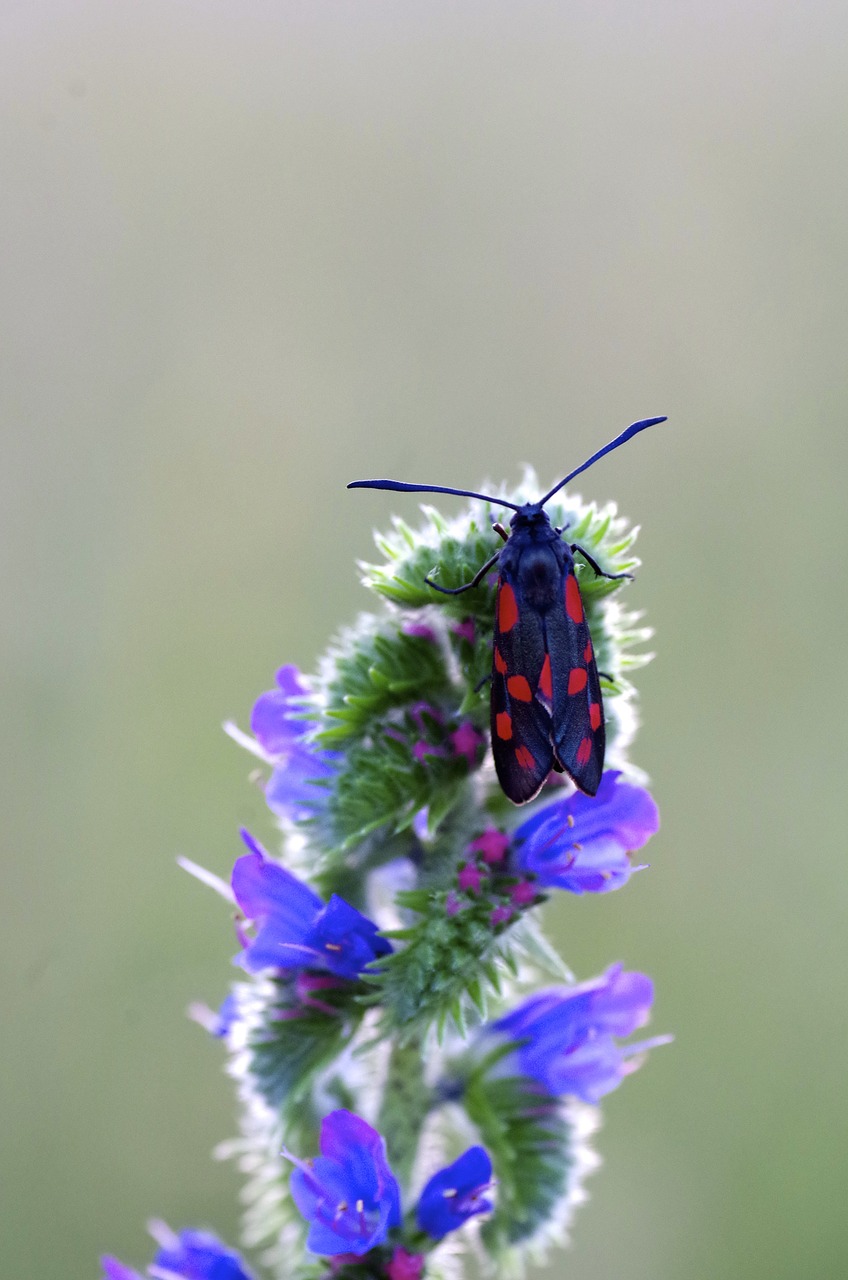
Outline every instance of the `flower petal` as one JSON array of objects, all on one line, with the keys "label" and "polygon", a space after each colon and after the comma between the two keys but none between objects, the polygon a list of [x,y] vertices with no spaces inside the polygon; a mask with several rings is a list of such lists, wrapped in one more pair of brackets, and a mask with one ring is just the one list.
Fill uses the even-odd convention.
[{"label": "flower petal", "polygon": [[254,705],[251,716],[251,728],[255,737],[270,756],[280,754],[294,740],[300,737],[308,727],[308,721],[304,719],[297,700],[305,697],[309,692],[302,682],[297,666],[289,664],[281,668],[276,675],[277,687],[262,694]]},{"label": "flower petal", "polygon": [[117,1259],[111,1256],[104,1256],[100,1259],[104,1275],[104,1280],[143,1280],[138,1272],[126,1266]]},{"label": "flower petal", "polygon": [[348,1252],[360,1256],[385,1239],[390,1228],[399,1225],[401,1220],[399,1188],[389,1166],[382,1137],[360,1117],[342,1108],[331,1113],[322,1120],[320,1143],[322,1155],[308,1165],[299,1161],[291,1180],[292,1196],[300,1212],[310,1224],[307,1246],[309,1250],[322,1256],[335,1256]]},{"label": "flower petal", "polygon": [[322,900],[305,884],[270,857],[267,851],[244,829],[241,837],[251,852],[237,860],[232,873],[233,890],[238,904],[247,919],[259,920],[270,914],[289,917],[295,922],[305,915],[311,916],[323,906]]},{"label": "flower petal", "polygon": [[181,1231],[175,1242],[159,1250],[148,1273],[153,1277],[178,1277],[182,1280],[253,1280],[238,1254],[226,1246],[211,1233],[193,1230]]},{"label": "flower petal", "polygon": [[492,1170],[491,1160],[483,1147],[476,1146],[469,1149],[453,1163],[432,1177],[422,1192],[417,1209],[417,1221],[421,1229],[438,1240],[451,1231],[463,1225],[471,1216],[492,1210],[492,1203],[482,1195],[491,1184]]},{"label": "flower petal", "polygon": [[317,914],[323,909],[323,902],[311,889],[268,856],[259,844],[245,831],[241,834],[251,852],[235,861],[232,876],[232,887],[237,902],[247,920],[256,922],[259,927],[256,936],[239,956],[239,962],[252,973],[270,967],[296,967],[304,961],[290,957],[286,949],[293,946],[301,949]]},{"label": "flower petal", "polygon": [[513,1042],[514,1048],[496,1063],[496,1072],[524,1076],[538,1083],[550,1096],[573,1095],[592,1102],[615,1087],[635,1067],[628,1059],[634,1050],[617,1044],[612,1036],[627,1036],[648,1020],[653,999],[653,985],[648,975],[624,970],[620,964],[611,966],[603,975],[574,987],[552,988],[538,993],[481,1031],[484,1042],[493,1036]]},{"label": "flower petal", "polygon": [[642,847],[658,828],[659,820],[657,808],[650,794],[642,788],[622,780],[619,771],[606,771],[595,798],[578,793],[544,807],[517,829],[514,838],[520,869],[535,875],[542,887],[557,887],[576,893],[609,891],[626,883],[633,869],[627,854]]},{"label": "flower petal", "polygon": [[386,939],[380,938],[376,925],[335,893],[317,916],[304,940],[305,945],[312,947],[321,958],[321,966],[341,977],[356,979],[367,965],[379,956],[389,954],[392,948]]}]

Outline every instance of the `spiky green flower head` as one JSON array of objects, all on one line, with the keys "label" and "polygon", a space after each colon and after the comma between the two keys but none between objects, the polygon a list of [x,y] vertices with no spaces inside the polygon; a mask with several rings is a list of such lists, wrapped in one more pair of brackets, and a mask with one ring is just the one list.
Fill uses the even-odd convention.
[{"label": "spiky green flower head", "polygon": [[[669,1036],[631,1040],[648,1019],[654,994],[650,977],[617,964],[579,986],[541,933],[538,910],[550,893],[606,894],[623,888],[637,869],[630,859],[658,830],[658,810],[625,758],[636,721],[629,675],[647,658],[632,650],[649,635],[622,601],[635,533],[615,513],[561,493],[546,509],[527,500],[539,487],[529,471],[520,492],[502,497],[517,512],[499,589],[496,564],[505,534],[498,500],[477,497],[452,521],[429,505],[417,530],[400,520],[376,541],[384,559],[361,568],[377,607],[336,638],[312,678],[284,665],[253,707],[249,734],[229,724],[228,733],[269,767],[261,786],[281,839],[272,851],[246,830],[229,882],[183,858],[180,862],[233,909],[241,978],[217,1012],[195,1005],[193,1016],[225,1045],[240,1107],[241,1135],[220,1152],[236,1158],[246,1178],[243,1242],[259,1251],[274,1280],[460,1280],[469,1272],[514,1276],[564,1234],[596,1159],[588,1143],[600,1101]],[[535,622],[532,588],[518,603],[510,578],[532,523],[547,547],[567,536],[575,561],[560,546],[553,562],[564,576],[561,616],[548,615],[576,645],[554,644],[536,667],[506,639],[526,605]],[[553,725],[565,699],[591,686],[583,720],[597,733],[603,718],[592,653],[602,674],[609,751],[603,774],[599,732],[590,773],[580,773],[591,740],[577,735],[574,757],[580,792],[560,773],[545,777],[556,743],[569,738],[568,710],[535,756],[518,704],[538,700]],[[193,1231],[165,1241],[150,1274],[229,1274],[248,1277],[240,1257],[211,1237]],[[634,423],[551,491],[552,498],[576,475],[658,418]],[[516,716],[511,765],[534,774],[524,787],[502,765]],[[133,1280],[136,1274],[109,1256],[103,1268],[115,1280]],[[496,773],[489,736],[492,651]],[[358,482],[369,487],[410,488],[393,482]]]},{"label": "spiky green flower head", "polygon": [[[288,1277],[285,1258],[303,1247],[303,1230],[291,1211],[280,1147],[309,1146],[323,1114],[340,1105],[379,1122],[404,1194],[431,1118],[448,1104],[490,1147],[501,1184],[496,1211],[479,1238],[500,1267],[561,1231],[593,1160],[585,1140],[595,1114],[572,1098],[532,1099],[508,1081],[467,1088],[462,1099],[445,1100],[433,1075],[433,1062],[541,980],[573,980],[540,931],[538,909],[554,882],[533,863],[520,828],[536,812],[568,797],[570,785],[555,774],[532,803],[517,808],[501,792],[490,757],[488,677],[491,671],[497,570],[460,597],[440,594],[425,579],[453,588],[468,583],[504,544],[492,525],[504,514],[495,503],[473,500],[450,521],[428,504],[418,529],[397,518],[390,533],[375,536],[383,560],[361,566],[363,582],[379,606],[337,636],[311,679],[284,667],[276,689],[256,703],[253,728],[272,773],[265,795],[283,833],[283,865],[302,876],[324,901],[338,897],[377,924],[389,948],[358,973],[356,985],[335,986],[312,967],[299,976],[297,989],[278,972],[261,975],[240,1002],[244,1027],[230,1067],[240,1084],[244,1138],[234,1148],[250,1178],[249,1241],[271,1247],[276,1273]],[[648,659],[636,650],[649,634],[623,601],[630,584],[599,576],[578,551],[575,568],[604,690],[608,766],[634,777],[625,755],[636,724],[631,674]],[[635,533],[610,505],[601,508],[564,493],[547,507],[551,522],[610,574],[631,574],[639,563],[632,550]],[[517,493],[502,492],[507,502],[520,503],[540,490],[529,470]],[[609,882],[609,870],[592,866],[591,891]],[[615,883],[626,882],[627,835]],[[441,1267],[439,1250],[427,1264],[428,1277]]]},{"label": "spiky green flower head", "polygon": [[[417,530],[395,517],[392,531],[374,538],[385,560],[361,565],[363,584],[391,606],[377,617],[370,615],[340,637],[322,668],[319,693],[325,724],[317,736],[322,745],[343,750],[351,766],[343,769],[333,802],[338,841],[348,845],[388,821],[399,829],[411,824],[417,811],[438,791],[437,811],[429,814],[432,832],[462,793],[461,780],[483,763],[484,751],[475,751],[469,727],[485,738],[488,733],[488,694],[497,572],[495,568],[476,589],[457,596],[444,596],[425,581],[428,577],[445,589],[467,584],[503,544],[492,526],[504,512],[493,504],[474,500],[459,517],[447,520],[431,505],[423,506],[425,521]],[[575,566],[605,694],[609,763],[617,764],[634,728],[630,674],[648,659],[632,650],[650,634],[638,625],[639,615],[621,604],[623,583],[598,576],[578,552]],[[549,505],[548,513],[555,527],[567,527],[569,540],[580,543],[608,574],[632,573],[639,563],[631,550],[636,534],[608,503],[603,509],[566,494]],[[484,803],[507,810],[490,771],[484,770]],[[539,488],[534,473],[527,471],[520,491],[503,495],[512,503]],[[395,779],[397,787],[373,785],[379,779]]]},{"label": "spiky green flower head", "polygon": [[[474,856],[474,843],[493,828],[505,837],[536,805],[546,803],[563,780],[555,775],[535,803],[517,810],[500,791],[489,752],[489,689],[497,571],[460,597],[438,593],[424,579],[452,587],[468,582],[503,544],[492,525],[504,512],[492,503],[474,500],[452,521],[427,504],[419,529],[395,518],[392,533],[375,535],[384,561],[361,566],[364,585],[385,605],[341,633],[322,661],[317,678],[302,685],[299,710],[307,746],[322,769],[310,788],[317,798],[308,811],[303,809],[302,750],[278,771],[269,803],[283,816],[288,864],[305,870],[323,895],[338,894],[358,909],[368,910],[375,894],[394,898],[394,955],[365,976],[387,1027],[421,1030],[450,1016],[460,1024],[470,1008],[484,1012],[487,991],[497,993],[500,976],[510,968],[514,927],[542,897],[516,879],[513,867],[500,868]],[[621,766],[636,722],[629,674],[647,658],[633,649],[649,635],[620,599],[626,583],[598,576],[578,552],[575,565],[605,693],[608,764]],[[551,503],[547,514],[609,574],[632,573],[639,563],[631,551],[635,535],[611,504],[601,508],[565,493]],[[528,471],[518,492],[502,494],[507,502],[517,502],[540,490],[534,473]],[[286,804],[285,785],[297,772],[299,808]]]},{"label": "spiky green flower head", "polygon": [[[383,971],[381,997],[396,1023],[444,1017],[490,986],[503,926],[518,918],[493,896],[462,904],[469,909],[447,921],[468,846],[490,822],[509,831],[519,815],[498,787],[488,750],[489,690],[497,571],[458,598],[435,591],[425,579],[453,588],[471,580],[502,544],[492,525],[504,512],[491,503],[474,500],[452,521],[427,504],[424,523],[416,530],[396,517],[392,532],[375,536],[384,561],[361,565],[364,585],[387,606],[379,613],[366,615],[339,637],[323,662],[314,693],[321,720],[314,741],[339,755],[326,809],[312,821],[311,841],[318,847],[324,892],[339,891],[357,904],[351,881],[363,885],[365,873],[400,857],[416,867],[414,896],[401,899],[401,947]],[[604,688],[609,763],[621,765],[636,723],[630,674],[647,659],[633,649],[650,634],[638,625],[640,616],[620,603],[625,583],[598,576],[578,552],[575,565]],[[632,573],[639,563],[632,550],[635,533],[610,505],[601,508],[568,494],[550,504],[550,519],[586,550],[608,574]],[[514,503],[538,490],[537,478],[528,470],[519,492],[503,494]]]}]

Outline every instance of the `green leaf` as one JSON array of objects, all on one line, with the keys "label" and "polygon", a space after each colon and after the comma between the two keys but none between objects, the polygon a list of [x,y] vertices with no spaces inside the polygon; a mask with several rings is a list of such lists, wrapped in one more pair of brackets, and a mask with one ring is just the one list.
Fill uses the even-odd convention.
[{"label": "green leaf", "polygon": [[493,1161],[494,1173],[498,1183],[497,1213],[483,1226],[482,1233],[487,1248],[496,1253],[530,1240],[544,1229],[556,1215],[558,1205],[567,1197],[577,1161],[573,1123],[565,1105],[534,1088],[531,1082],[516,1078],[501,1079],[479,1075],[470,1082],[463,1097],[464,1105]]},{"label": "green leaf", "polygon": [[271,997],[259,1005],[250,1021],[247,1043],[246,1069],[256,1092],[274,1112],[284,1116],[297,1108],[308,1093],[317,1073],[336,1057],[350,1038],[362,1015],[362,1010],[354,1001],[354,991],[321,993],[326,1004],[339,1004],[338,1014],[329,1014],[316,1009],[302,1007],[293,1014],[290,982],[279,981],[270,984]]}]

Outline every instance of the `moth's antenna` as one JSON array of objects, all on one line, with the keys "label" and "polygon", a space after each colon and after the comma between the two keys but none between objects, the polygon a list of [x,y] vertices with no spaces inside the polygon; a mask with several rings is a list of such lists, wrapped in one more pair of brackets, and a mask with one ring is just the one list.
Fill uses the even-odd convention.
[{"label": "moth's antenna", "polygon": [[570,473],[539,501],[538,505],[542,507],[567,483],[579,474],[587,469],[606,454],[616,449],[640,432],[654,425],[664,422],[668,419],[664,416],[639,421],[632,424],[619,435],[594,454],[585,462]]},{"label": "moth's antenna", "polygon": [[446,487],[402,482],[382,480],[362,480],[348,483],[347,488],[368,488],[404,492],[425,492],[438,493],[482,499],[495,505],[507,507],[516,511],[520,510],[519,506],[503,499],[481,494],[476,492]]}]

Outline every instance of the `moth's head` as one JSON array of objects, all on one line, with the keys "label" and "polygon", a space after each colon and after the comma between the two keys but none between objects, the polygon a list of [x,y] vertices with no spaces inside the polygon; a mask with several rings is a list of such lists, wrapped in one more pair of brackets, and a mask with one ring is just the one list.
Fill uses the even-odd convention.
[{"label": "moth's head", "polygon": [[530,530],[543,528],[550,524],[549,518],[540,503],[527,503],[520,507],[510,521],[510,526],[513,531],[520,530]]}]

